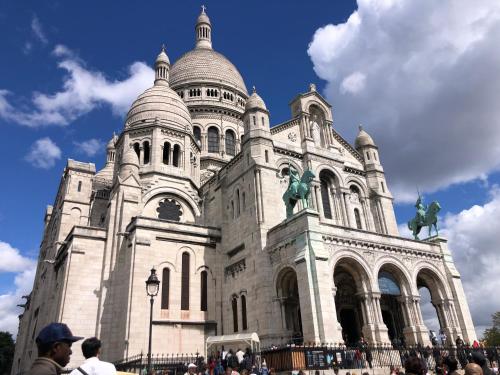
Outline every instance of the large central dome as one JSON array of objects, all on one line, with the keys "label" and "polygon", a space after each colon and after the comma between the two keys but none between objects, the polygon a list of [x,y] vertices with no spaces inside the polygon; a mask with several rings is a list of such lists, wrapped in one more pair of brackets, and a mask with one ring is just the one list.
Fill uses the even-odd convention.
[{"label": "large central dome", "polygon": [[204,82],[218,84],[224,84],[235,88],[243,93],[247,94],[247,90],[244,82],[240,74],[237,69],[226,57],[212,49],[206,48],[197,48],[186,53],[172,66],[170,74],[170,83],[173,89],[178,86],[193,82]]},{"label": "large central dome", "polygon": [[226,57],[212,49],[212,29],[210,21],[205,11],[204,6],[202,12],[198,18],[195,28],[196,45],[195,49],[186,53],[177,60],[170,70],[170,85],[175,90],[183,86],[187,86],[191,84],[202,84],[223,85],[238,91],[246,98],[248,94],[245,84],[238,70]]}]

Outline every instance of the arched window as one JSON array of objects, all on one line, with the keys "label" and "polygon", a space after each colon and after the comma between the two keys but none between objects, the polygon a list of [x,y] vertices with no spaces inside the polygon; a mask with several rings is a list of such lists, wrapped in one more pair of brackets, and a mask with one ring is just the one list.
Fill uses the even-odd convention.
[{"label": "arched window", "polygon": [[245,192],[242,193],[243,205],[243,211],[245,211],[246,207],[246,197]]},{"label": "arched window", "polygon": [[164,309],[168,309],[169,307],[169,299],[170,269],[168,268],[163,268],[162,277],[162,285],[161,304],[161,308]]},{"label": "arched window", "polygon": [[241,297],[241,304],[242,322],[242,330],[247,330],[247,316],[246,301],[246,297],[247,296],[243,295]]},{"label": "arched window", "polygon": [[219,132],[217,128],[215,127],[210,127],[208,130],[208,152],[211,153],[218,153],[219,151]]},{"label": "arched window", "polygon": [[265,126],[265,118],[263,116],[261,117],[262,125],[264,128]]},{"label": "arched window", "polygon": [[231,201],[231,218],[234,219],[235,217],[234,202],[235,201]]},{"label": "arched window", "polygon": [[238,188],[236,191],[236,200],[237,198],[236,207],[237,215],[239,218],[240,214],[240,193]]},{"label": "arched window", "polygon": [[190,257],[189,253],[185,252],[182,255],[182,265],[181,288],[181,310],[189,310],[189,286],[190,274],[189,276],[190,268]]},{"label": "arched window", "polygon": [[165,164],[169,164],[170,152],[170,147],[171,147],[169,142],[164,142],[163,149],[163,163]]},{"label": "arched window", "polygon": [[253,118],[253,124],[255,127],[256,123],[256,116],[252,116]]},{"label": "arched window", "polygon": [[231,130],[227,130],[225,134],[225,144],[226,154],[234,156],[236,154],[235,145],[235,133]]},{"label": "arched window", "polygon": [[356,222],[357,229],[362,229],[361,220],[359,209],[355,208],[354,211],[355,218]]},{"label": "arched window", "polygon": [[233,330],[235,333],[238,332],[238,315],[237,302],[237,298],[235,295],[232,300],[232,305],[233,323]]},{"label": "arched window", "polygon": [[136,142],[133,146],[134,150],[137,155],[137,156],[140,161],[140,144]]},{"label": "arched window", "polygon": [[385,189],[384,182],[382,181],[379,183],[381,184],[382,192],[385,193]]},{"label": "arched window", "polygon": [[180,155],[180,146],[177,144],[175,144],[173,148],[173,166],[178,167],[179,167]]},{"label": "arched window", "polygon": [[368,151],[366,152],[367,160],[370,160],[370,155]]},{"label": "arched window", "polygon": [[323,208],[323,213],[325,218],[328,219],[332,219],[332,212],[330,203],[329,190],[329,184],[327,179],[325,178],[320,178],[321,191],[321,195]]},{"label": "arched window", "polygon": [[201,302],[200,300],[201,311],[207,311],[208,297],[208,275],[207,271],[202,271],[201,274],[201,281],[200,279],[201,285]]},{"label": "arched window", "polygon": [[150,145],[148,141],[145,141],[143,144],[144,160],[144,164],[149,164],[150,160]]},{"label": "arched window", "polygon": [[193,134],[195,139],[197,143],[201,145],[201,131],[200,127],[196,126],[193,126]]},{"label": "arched window", "polygon": [[269,161],[269,159],[268,150],[265,150],[265,162],[268,163]]},{"label": "arched window", "polygon": [[77,191],[80,192],[81,192],[82,185],[82,181],[79,181],[78,184]]}]

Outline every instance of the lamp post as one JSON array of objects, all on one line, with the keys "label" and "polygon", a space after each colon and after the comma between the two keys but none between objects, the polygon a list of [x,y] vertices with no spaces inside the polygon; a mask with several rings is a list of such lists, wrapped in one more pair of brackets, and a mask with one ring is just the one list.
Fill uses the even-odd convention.
[{"label": "lamp post", "polygon": [[160,281],[157,277],[155,268],[154,267],[151,269],[151,273],[146,281],[146,288],[147,294],[150,298],[150,309],[149,332],[149,339],[148,356],[147,369],[149,375],[151,372],[151,363],[152,341],[152,325],[153,311],[154,297],[158,294]]}]

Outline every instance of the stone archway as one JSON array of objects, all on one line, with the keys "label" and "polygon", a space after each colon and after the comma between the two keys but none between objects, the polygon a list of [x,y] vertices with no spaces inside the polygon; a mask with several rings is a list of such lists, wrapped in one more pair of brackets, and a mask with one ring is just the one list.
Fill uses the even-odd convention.
[{"label": "stone archway", "polygon": [[457,327],[457,319],[455,310],[453,300],[448,298],[446,292],[444,284],[440,277],[433,271],[427,268],[423,268],[418,271],[416,278],[416,283],[421,297],[420,302],[420,306],[424,315],[428,317],[434,315],[437,322],[432,323],[428,321],[424,323],[429,331],[434,331],[436,336],[435,343],[446,345],[453,344],[455,339],[460,333]]},{"label": "stone archway", "polygon": [[419,304],[420,297],[417,295],[413,295],[410,282],[404,271],[392,262],[386,262],[379,268],[377,276],[380,292],[380,310],[383,322],[386,326],[390,342],[394,345],[415,345],[419,343],[425,345],[429,343],[428,332],[423,324],[422,316]]},{"label": "stone archway", "polygon": [[368,275],[360,264],[356,260],[349,258],[341,258],[336,264],[334,269],[335,299],[336,317],[342,329],[342,336],[343,340],[346,345],[356,345],[363,335],[369,342],[374,342],[378,341],[373,329],[373,321],[370,295],[371,290]]},{"label": "stone archway", "polygon": [[280,272],[276,284],[278,298],[281,306],[282,327],[285,329],[286,333],[294,343],[299,344],[303,343],[303,338],[302,319],[301,315],[299,294],[296,271],[291,268],[287,267]]}]

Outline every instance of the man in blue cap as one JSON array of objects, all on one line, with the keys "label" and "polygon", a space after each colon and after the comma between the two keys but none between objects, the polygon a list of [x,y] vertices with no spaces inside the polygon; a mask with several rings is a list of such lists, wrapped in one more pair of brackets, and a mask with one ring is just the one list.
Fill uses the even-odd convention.
[{"label": "man in blue cap", "polygon": [[59,375],[65,366],[69,363],[72,352],[71,347],[73,342],[83,339],[83,337],[74,336],[66,324],[62,323],[51,323],[42,329],[36,338],[36,342],[38,350],[38,356],[27,375]]}]

